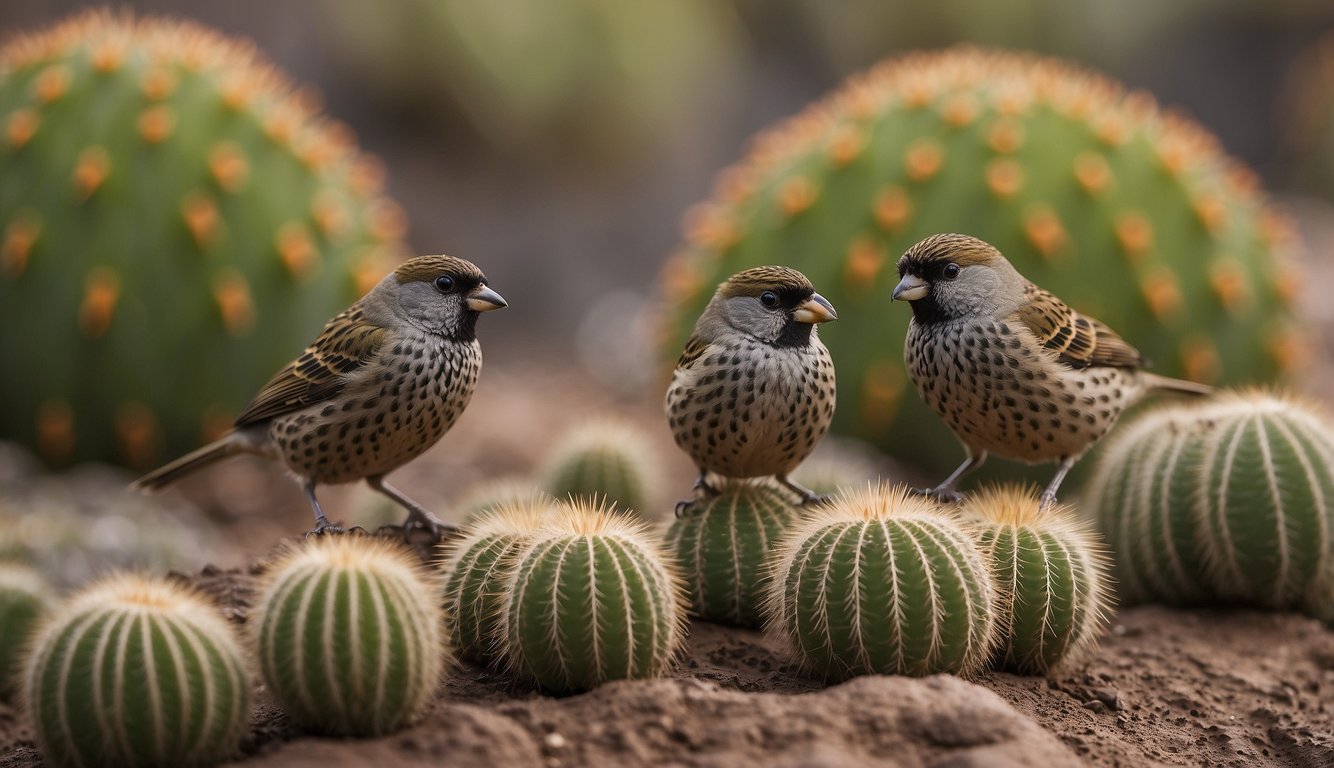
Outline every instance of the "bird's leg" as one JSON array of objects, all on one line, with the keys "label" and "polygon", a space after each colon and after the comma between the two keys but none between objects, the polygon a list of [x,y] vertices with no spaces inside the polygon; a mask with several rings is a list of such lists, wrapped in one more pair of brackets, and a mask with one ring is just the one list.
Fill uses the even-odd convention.
[{"label": "bird's leg", "polygon": [[674,515],[678,518],[684,517],[699,500],[716,497],[720,492],[707,482],[707,470],[701,467],[693,488],[695,498],[688,500],[681,500],[677,502]]},{"label": "bird's leg", "polygon": [[307,480],[302,483],[305,494],[314,511],[316,524],[314,529],[308,532],[306,536],[326,534],[341,533],[345,530],[331,523],[326,516],[316,496],[314,482]]},{"label": "bird's leg", "polygon": [[408,511],[408,516],[402,525],[405,538],[415,529],[423,529],[429,531],[434,541],[458,532],[457,527],[445,523],[423,507],[386,482],[381,475],[366,477],[366,481],[371,488],[390,498]]},{"label": "bird's leg", "polygon": [[829,502],[830,496],[823,494],[819,494],[791,480],[785,475],[776,475],[776,480],[781,484],[799,495],[801,506],[817,506],[825,504]]},{"label": "bird's leg", "polygon": [[985,461],[988,454],[984,451],[974,453],[970,450],[966,459],[958,468],[942,482],[933,489],[918,489],[919,493],[945,503],[958,503],[963,497],[961,493],[955,490],[954,486],[962,477],[980,467]]},{"label": "bird's leg", "polygon": [[1062,459],[1058,467],[1055,475],[1040,496],[1039,510],[1044,511],[1056,503],[1056,493],[1067,474],[1079,458],[1078,456],[1069,456]]}]

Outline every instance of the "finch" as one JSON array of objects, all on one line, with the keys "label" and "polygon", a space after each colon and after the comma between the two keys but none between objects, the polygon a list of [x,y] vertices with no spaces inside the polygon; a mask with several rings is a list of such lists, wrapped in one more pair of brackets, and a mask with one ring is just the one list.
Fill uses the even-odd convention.
[{"label": "finch", "polygon": [[1209,386],[1143,372],[1146,358],[1102,322],[1072,310],[1058,298],[1028,281],[990,243],[962,234],[938,234],[913,245],[898,261],[900,280],[891,298],[910,302],[912,314],[904,349],[906,368],[923,400],[943,418],[967,451],[967,459],[937,487],[925,492],[947,502],[961,499],[954,485],[967,473],[979,467],[990,453],[1028,463],[1058,462],[1057,472],[1040,497],[1044,509],[1054,503],[1060,484],[1073,465],[1113,426],[1123,409],[1154,389],[1199,395],[1213,391]]},{"label": "finch", "polygon": [[281,463],[301,483],[316,516],[315,532],[335,531],[316,498],[316,486],[362,480],[409,511],[403,529],[425,528],[437,537],[448,528],[431,513],[383,480],[385,475],[426,451],[449,430],[472,396],[483,359],[474,328],[480,313],[508,306],[473,263],[449,256],[423,256],[406,261],[348,309],[334,317],[302,355],[278,372],[256,396],[225,436],[138,479],[132,486],[146,492],[154,492],[218,460],[238,454],[253,454]]},{"label": "finch", "polygon": [[710,472],[733,478],[772,476],[799,495],[803,503],[819,502],[823,498],[789,479],[787,475],[808,456],[830,425],[835,406],[835,372],[829,352],[819,340],[816,325],[837,319],[833,306],[818,294],[804,274],[784,266],[764,266],[740,272],[721,284],[697,322],[676,367],[666,395],[666,414],[676,442],[693,460],[700,471],[695,490],[708,496],[717,493],[707,480]]}]

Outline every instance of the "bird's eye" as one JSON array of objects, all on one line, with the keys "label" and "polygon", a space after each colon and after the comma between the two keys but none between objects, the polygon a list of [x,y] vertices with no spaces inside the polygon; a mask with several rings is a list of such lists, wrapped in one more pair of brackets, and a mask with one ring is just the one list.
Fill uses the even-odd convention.
[{"label": "bird's eye", "polygon": [[763,305],[767,307],[775,307],[778,303],[778,297],[773,291],[767,291],[760,295],[760,300]]},{"label": "bird's eye", "polygon": [[441,275],[434,279],[434,285],[440,292],[444,293],[453,288],[455,281],[451,276],[445,275]]},{"label": "bird's eye", "polygon": [[949,263],[942,269],[942,274],[945,279],[950,280],[957,278],[961,270],[958,264],[954,263]]}]

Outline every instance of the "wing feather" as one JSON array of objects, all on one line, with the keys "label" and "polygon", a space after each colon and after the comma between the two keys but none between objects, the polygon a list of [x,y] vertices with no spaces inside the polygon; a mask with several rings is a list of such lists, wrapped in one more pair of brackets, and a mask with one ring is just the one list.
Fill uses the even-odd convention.
[{"label": "wing feather", "polygon": [[1100,321],[1077,313],[1052,294],[1031,284],[1027,289],[1025,305],[1017,312],[1019,321],[1032,332],[1042,345],[1057,354],[1058,360],[1072,368],[1083,368],[1093,366],[1120,367],[1141,367],[1146,363],[1141,353]]}]

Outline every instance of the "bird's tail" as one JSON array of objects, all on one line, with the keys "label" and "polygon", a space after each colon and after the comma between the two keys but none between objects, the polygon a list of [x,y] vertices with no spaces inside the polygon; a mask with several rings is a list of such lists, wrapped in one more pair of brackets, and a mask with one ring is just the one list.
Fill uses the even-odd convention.
[{"label": "bird's tail", "polygon": [[133,482],[130,487],[141,492],[151,493],[161,490],[188,475],[219,460],[243,453],[254,453],[253,447],[247,439],[239,433],[233,432],[144,475]]},{"label": "bird's tail", "polygon": [[1208,395],[1216,392],[1215,388],[1209,385],[1186,380],[1167,377],[1142,371],[1139,375],[1141,380],[1147,389],[1154,390],[1165,390],[1182,394],[1197,395]]}]

